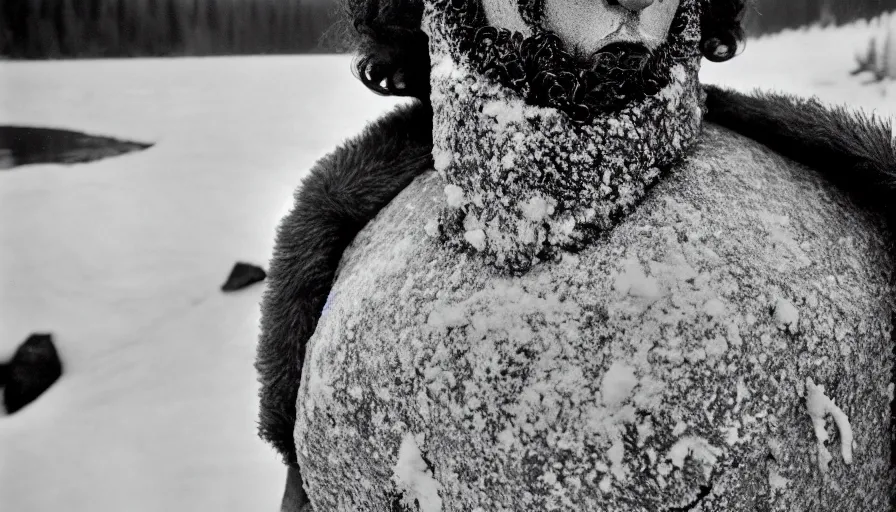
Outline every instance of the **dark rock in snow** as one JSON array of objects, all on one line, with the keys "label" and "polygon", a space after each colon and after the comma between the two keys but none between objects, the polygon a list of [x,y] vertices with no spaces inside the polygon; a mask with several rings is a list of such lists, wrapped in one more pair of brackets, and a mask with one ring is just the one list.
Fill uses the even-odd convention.
[{"label": "dark rock in snow", "polygon": [[0,387],[4,387],[7,381],[9,372],[9,368],[8,364],[4,363],[0,363]]},{"label": "dark rock in snow", "polygon": [[54,383],[62,375],[62,365],[50,334],[32,334],[17,350],[7,365],[6,385],[4,391],[4,401],[7,412],[11,414],[16,412],[36,399]]},{"label": "dark rock in snow", "polygon": [[96,136],[74,131],[48,128],[13,126],[0,126],[0,170],[7,169],[22,165],[47,163],[69,164],[90,162],[149,148],[151,144],[120,140],[108,137]]},{"label": "dark rock in snow", "polygon": [[260,281],[264,280],[267,276],[264,270],[260,267],[247,263],[240,262],[236,263],[227,280],[222,286],[222,291],[234,291],[242,289]]}]

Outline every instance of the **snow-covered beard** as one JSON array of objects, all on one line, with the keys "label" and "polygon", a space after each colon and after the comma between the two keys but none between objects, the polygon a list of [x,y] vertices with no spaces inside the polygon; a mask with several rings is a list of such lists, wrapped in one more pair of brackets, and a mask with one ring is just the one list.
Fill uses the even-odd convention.
[{"label": "snow-covered beard", "polygon": [[695,37],[699,38],[699,0],[685,0],[675,14],[663,44],[651,50],[642,44],[618,42],[606,46],[591,54],[577,48],[568,48],[558,35],[543,27],[540,14],[544,5],[544,0],[523,0],[517,3],[525,33],[489,26],[481,0],[432,0],[433,9],[440,13],[440,24],[450,28],[444,32],[446,44],[452,54],[464,57],[475,72],[515,92],[529,104],[555,108],[564,112],[574,121],[586,123],[603,114],[619,111],[630,103],[656,94],[671,81],[671,71],[675,64],[700,55]]},{"label": "snow-covered beard", "polygon": [[642,200],[650,187],[690,148],[699,134],[702,121],[703,94],[699,84],[699,17],[697,0],[684,0],[681,4],[681,26],[663,46],[668,54],[668,79],[656,93],[634,96],[624,106],[595,111],[584,121],[559,106],[543,106],[491,74],[480,72],[476,55],[462,39],[471,32],[457,29],[455,11],[445,8],[446,1],[426,2],[422,25],[430,39],[434,156],[436,170],[444,177],[447,206],[441,218],[438,233],[449,244],[483,254],[495,266],[515,272],[525,271],[537,262],[555,256],[559,250],[578,250],[612,227]]}]

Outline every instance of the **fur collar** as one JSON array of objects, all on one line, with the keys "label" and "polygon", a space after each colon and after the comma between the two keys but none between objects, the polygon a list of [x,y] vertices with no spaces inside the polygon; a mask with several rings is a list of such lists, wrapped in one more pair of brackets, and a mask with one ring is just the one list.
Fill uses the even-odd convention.
[{"label": "fur collar", "polygon": [[763,144],[774,151],[821,173],[832,182],[852,195],[858,203],[886,214],[890,221],[896,220],[896,120],[892,120],[888,126],[887,119],[842,107],[829,107],[815,98],[809,99],[757,91],[748,95],[714,86],[706,86],[707,96],[705,120],[720,125]]}]

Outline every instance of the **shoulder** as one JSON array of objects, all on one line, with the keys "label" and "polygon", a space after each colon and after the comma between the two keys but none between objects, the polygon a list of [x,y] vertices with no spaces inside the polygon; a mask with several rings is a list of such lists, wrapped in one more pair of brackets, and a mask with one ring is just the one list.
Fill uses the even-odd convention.
[{"label": "shoulder", "polygon": [[258,344],[256,365],[261,383],[259,425],[260,436],[274,445],[288,463],[295,465],[295,453],[292,433],[295,416],[295,401],[306,342],[313,332],[334,278],[342,253],[362,227],[371,219],[419,174],[432,167],[431,110],[428,104],[415,102],[400,107],[369,126],[363,132],[317,162],[296,192],[294,206],[279,225],[268,274],[267,286],[261,308],[261,331]]},{"label": "shoulder", "polygon": [[878,116],[846,108],[827,105],[815,98],[802,98],[790,95],[755,91],[749,95],[713,86],[706,86],[706,121],[726,128],[743,136],[742,142],[748,139],[767,147],[773,152],[806,166],[849,195],[862,207],[882,212],[892,219],[896,195],[896,139],[893,132],[892,122]]}]

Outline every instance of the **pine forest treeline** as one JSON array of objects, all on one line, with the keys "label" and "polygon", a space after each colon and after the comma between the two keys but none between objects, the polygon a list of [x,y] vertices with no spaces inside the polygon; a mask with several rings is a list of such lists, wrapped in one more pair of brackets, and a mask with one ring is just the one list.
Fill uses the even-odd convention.
[{"label": "pine forest treeline", "polygon": [[270,53],[303,53],[333,50],[333,42],[340,38],[325,37],[338,17],[337,6],[333,2],[301,0],[0,0],[0,55],[19,58],[106,57],[249,54]]},{"label": "pine forest treeline", "polygon": [[745,23],[748,34],[757,35],[772,33],[787,29],[818,23],[825,24],[841,24],[860,19],[872,18],[885,12],[896,11],[896,0],[749,0]]},{"label": "pine forest treeline", "polygon": [[[16,58],[50,58],[207,55],[278,53],[299,53],[337,51],[346,49],[344,24],[333,26],[340,17],[338,0],[0,0],[0,56]],[[749,34],[758,35],[814,23],[843,23],[896,9],[896,0],[751,0],[745,22]]]}]

